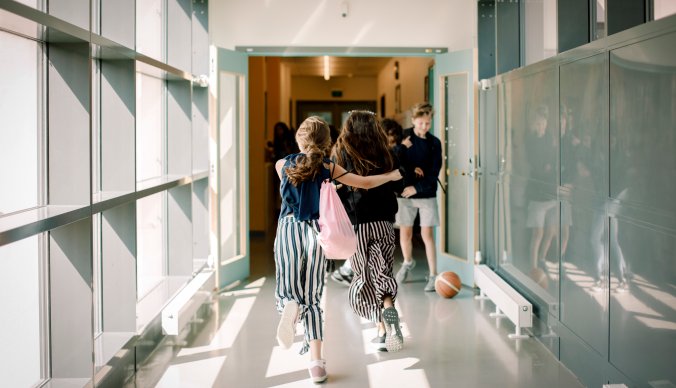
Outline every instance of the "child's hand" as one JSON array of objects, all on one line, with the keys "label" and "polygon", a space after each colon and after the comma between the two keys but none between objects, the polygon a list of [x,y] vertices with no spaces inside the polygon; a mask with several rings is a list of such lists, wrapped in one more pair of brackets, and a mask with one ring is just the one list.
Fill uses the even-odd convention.
[{"label": "child's hand", "polygon": [[408,198],[416,194],[417,192],[417,191],[414,186],[407,186],[402,192],[401,196],[405,198]]},{"label": "child's hand", "polygon": [[394,181],[401,180],[403,177],[399,169],[395,170],[393,170],[388,173],[387,174],[387,175],[390,180],[390,181]]}]

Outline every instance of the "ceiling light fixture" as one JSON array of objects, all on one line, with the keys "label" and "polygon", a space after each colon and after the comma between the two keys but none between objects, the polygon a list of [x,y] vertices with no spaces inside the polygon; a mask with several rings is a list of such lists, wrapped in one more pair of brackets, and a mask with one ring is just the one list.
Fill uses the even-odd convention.
[{"label": "ceiling light fixture", "polygon": [[324,69],[323,73],[324,79],[328,81],[330,78],[330,63],[329,56],[324,56]]}]

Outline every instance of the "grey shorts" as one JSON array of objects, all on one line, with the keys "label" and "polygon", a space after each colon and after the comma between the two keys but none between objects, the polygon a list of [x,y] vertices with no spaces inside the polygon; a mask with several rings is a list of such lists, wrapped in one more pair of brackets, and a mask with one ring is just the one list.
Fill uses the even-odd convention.
[{"label": "grey shorts", "polygon": [[547,213],[551,210],[558,205],[558,201],[554,200],[550,200],[548,201],[530,201],[528,205],[527,212],[527,217],[526,226],[530,228],[543,228],[545,225],[545,221]]},{"label": "grey shorts", "polygon": [[397,198],[398,204],[398,211],[396,215],[396,224],[400,226],[413,226],[418,210],[420,213],[420,227],[429,227],[438,226],[440,222],[438,209],[437,198]]}]

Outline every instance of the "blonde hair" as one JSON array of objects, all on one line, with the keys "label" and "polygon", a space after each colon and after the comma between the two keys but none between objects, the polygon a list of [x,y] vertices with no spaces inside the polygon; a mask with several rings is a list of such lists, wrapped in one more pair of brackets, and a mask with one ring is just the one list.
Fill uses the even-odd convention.
[{"label": "blonde hair", "polygon": [[324,159],[328,156],[331,146],[330,130],[328,124],[320,118],[316,116],[312,116],[305,119],[296,132],[296,140],[299,146],[305,153],[298,156],[296,160],[296,165],[291,167],[286,168],[286,174],[289,180],[294,186],[298,186],[302,182],[315,179],[320,172],[323,165]]},{"label": "blonde hair", "polygon": [[428,103],[424,102],[426,103],[419,103],[414,105],[411,109],[412,113],[412,117],[413,119],[424,116],[429,116],[433,115],[434,111],[432,105]]}]

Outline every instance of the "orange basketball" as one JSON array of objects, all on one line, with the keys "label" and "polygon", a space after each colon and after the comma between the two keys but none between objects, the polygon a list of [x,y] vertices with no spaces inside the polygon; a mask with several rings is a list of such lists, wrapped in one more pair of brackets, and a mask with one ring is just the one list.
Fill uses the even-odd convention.
[{"label": "orange basketball", "polygon": [[449,271],[438,274],[435,280],[435,289],[438,295],[445,298],[452,298],[460,291],[461,287],[461,280],[455,272]]}]

